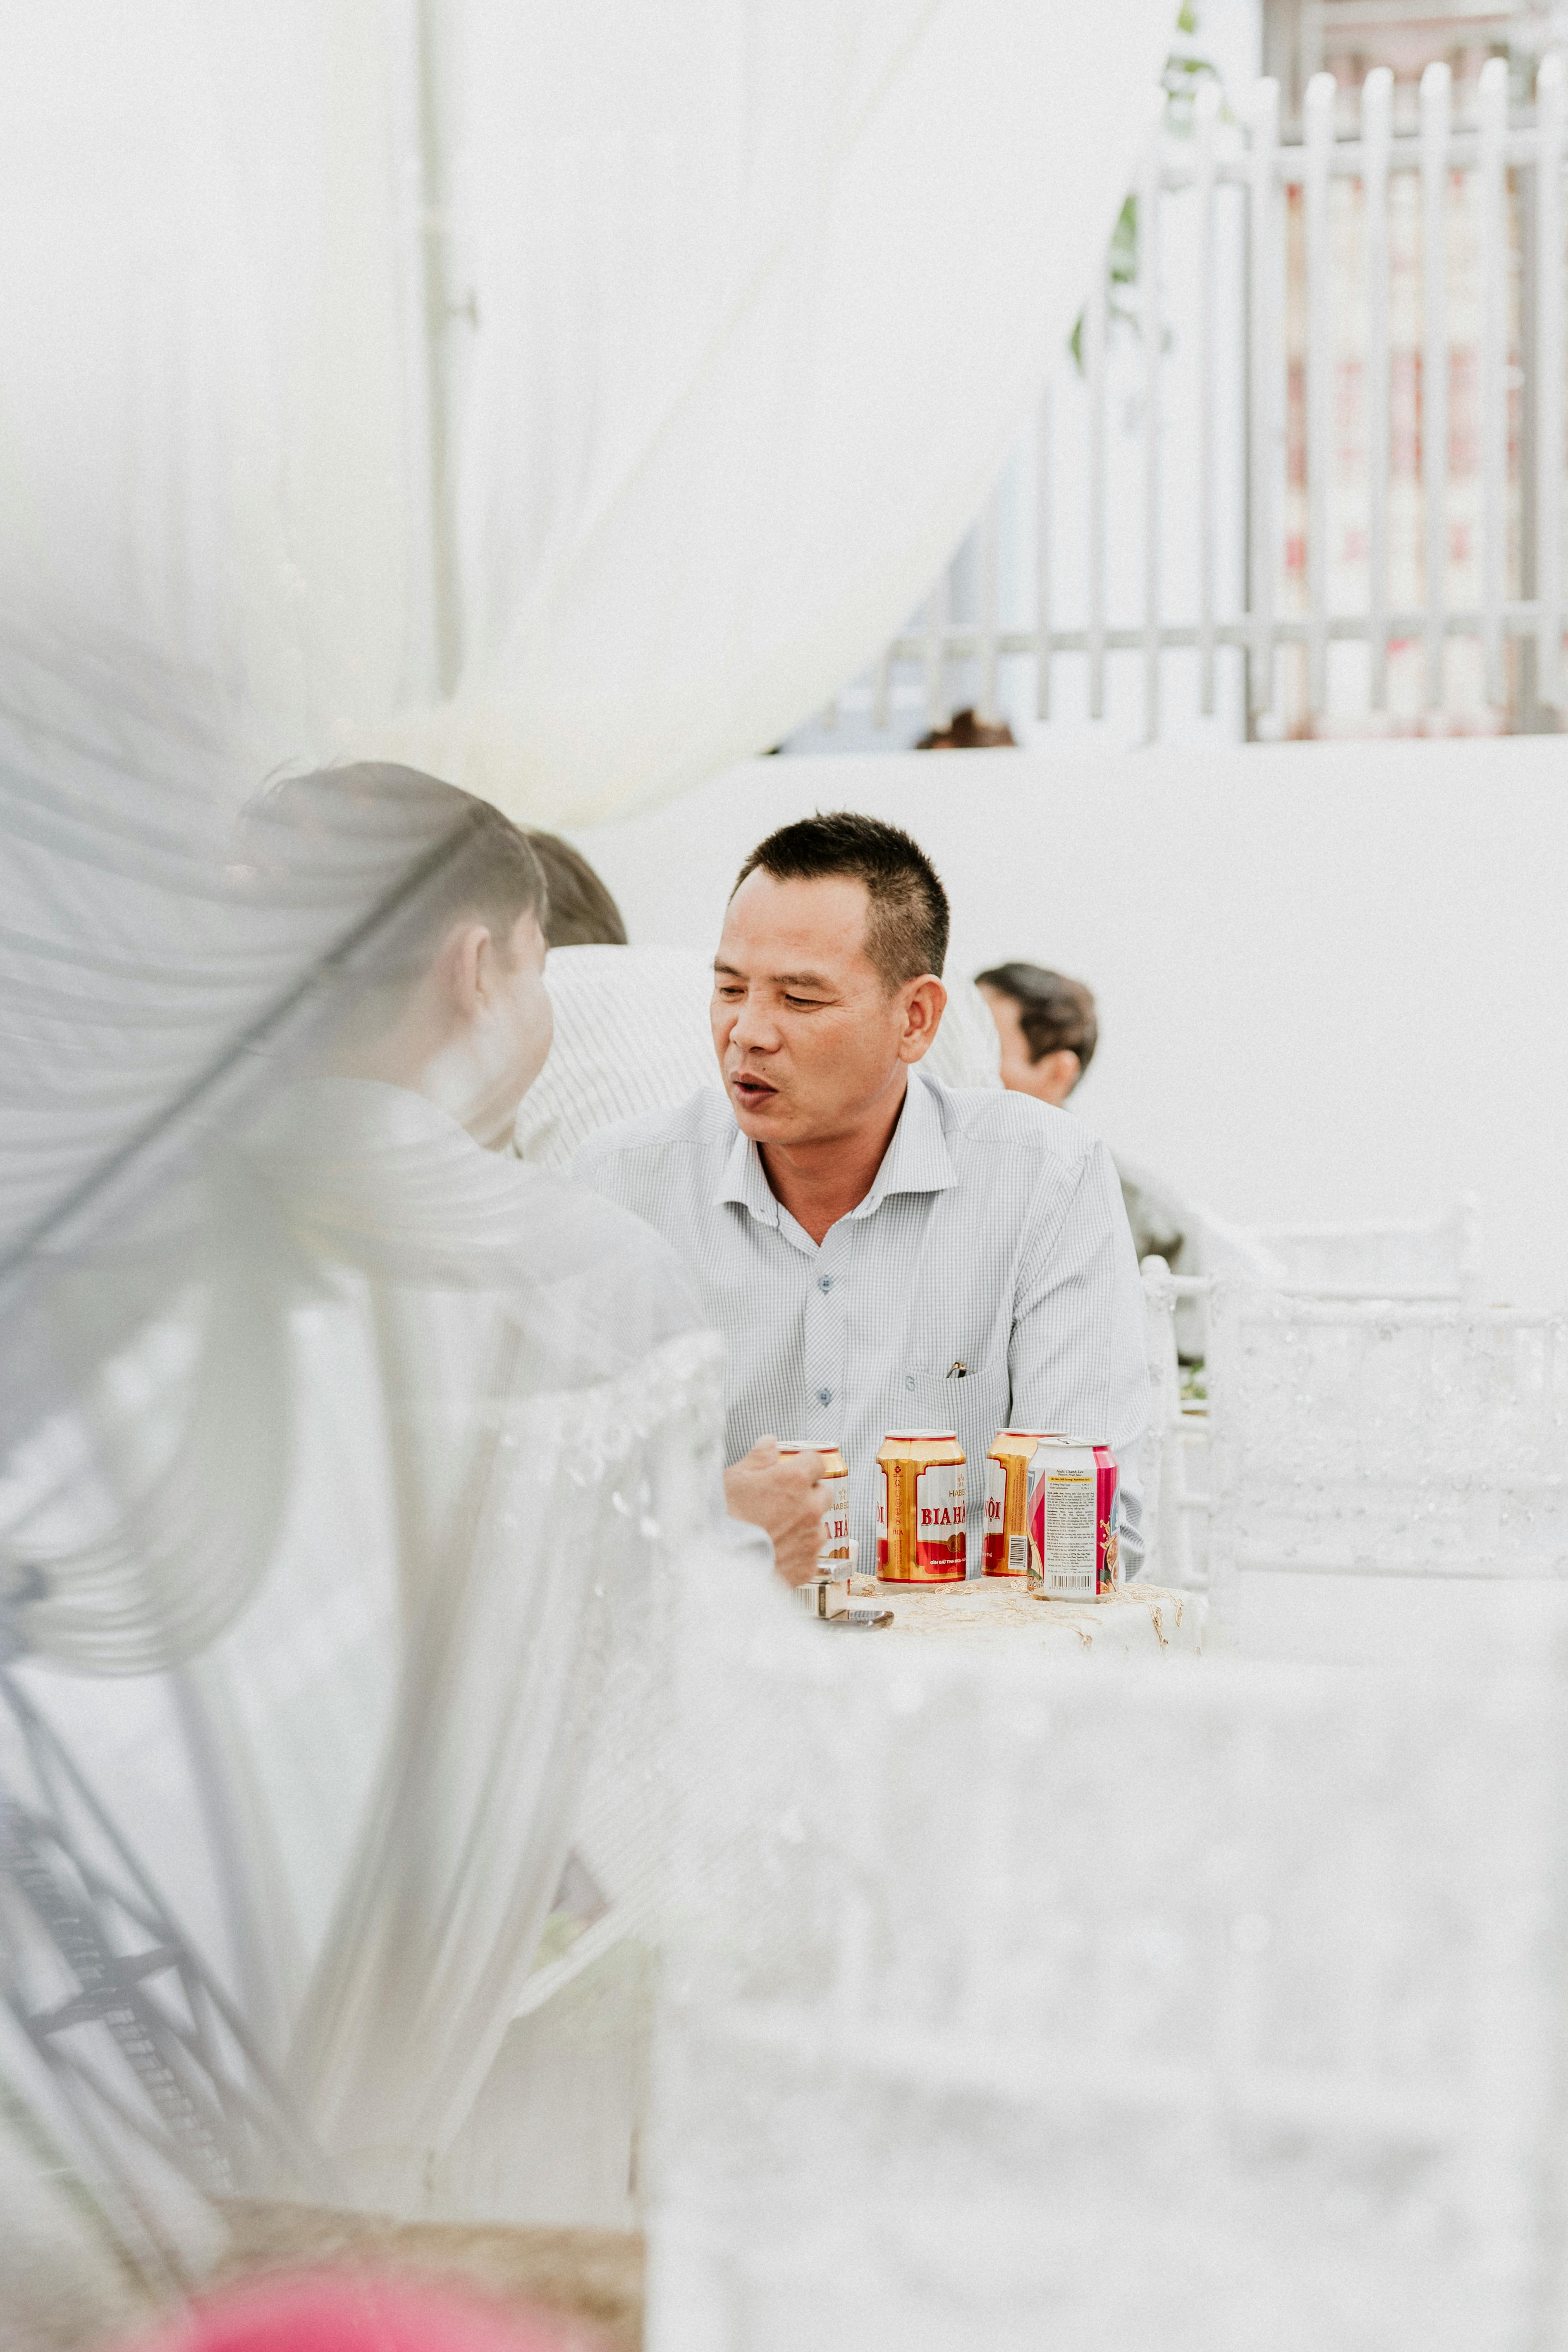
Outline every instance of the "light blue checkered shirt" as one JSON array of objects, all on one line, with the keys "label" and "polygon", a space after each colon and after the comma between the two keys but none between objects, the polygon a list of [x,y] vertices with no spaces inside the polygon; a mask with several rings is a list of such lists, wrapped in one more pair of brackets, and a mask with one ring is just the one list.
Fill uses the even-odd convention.
[{"label": "light blue checkered shirt", "polygon": [[970,1574],[979,1572],[986,1454],[997,1429],[1010,1424],[1062,1430],[1111,1444],[1122,1472],[1124,1575],[1142,1563],[1136,1449],[1148,1418],[1148,1376],[1142,1288],[1116,1171],[1107,1150],[1074,1117],[1016,1093],[953,1089],[911,1070],[905,1106],[870,1192],[816,1244],[772,1192],[756,1145],[739,1131],[726,1097],[706,1088],[679,1107],[598,1131],[575,1156],[572,1180],[634,1211],[666,1238],[690,1270],[729,1356],[728,1458],[737,1460],[763,1433],[839,1444],[848,1465],[862,1564],[871,1559],[877,1450],[889,1427],[955,1428],[968,1461]]}]

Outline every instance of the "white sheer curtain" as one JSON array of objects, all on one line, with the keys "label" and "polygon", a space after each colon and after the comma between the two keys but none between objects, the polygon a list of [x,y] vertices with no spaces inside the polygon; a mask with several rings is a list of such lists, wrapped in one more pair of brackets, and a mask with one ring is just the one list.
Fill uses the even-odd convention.
[{"label": "white sheer curtain", "polygon": [[569,9],[533,0],[234,0],[218,11],[193,0],[16,0],[0,82],[0,285],[10,354],[0,390],[0,595],[181,673],[235,790],[272,763],[393,749],[539,819],[587,821],[667,796],[797,722],[896,626],[966,523],[1068,324],[1125,185],[1173,11],[1168,0],[581,0]]},{"label": "white sheer curtain", "polygon": [[192,712],[213,730],[230,795],[243,795],[276,762],[300,763],[364,719],[433,691],[428,628],[427,449],[416,265],[413,58],[405,27],[376,0],[229,0],[216,9],[197,0],[19,0],[5,11],[5,70],[0,75],[0,295],[9,358],[0,380],[0,601],[54,622],[60,634],[182,680]]},{"label": "white sheer curtain", "polygon": [[[240,831],[171,774],[141,771],[140,709],[120,714],[0,633],[0,1656],[57,1727],[133,1853],[160,1843],[159,1899],[224,1937],[180,1946],[235,1996],[274,2111],[331,2163],[335,2196],[410,2212],[451,2149],[526,1991],[571,1850],[593,1905],[563,1908],[563,1935],[591,1915],[598,1941],[549,1956],[557,1988],[620,1935],[645,1931],[662,1875],[660,1756],[667,1588],[722,1525],[721,1353],[678,1266],[638,1223],[479,1145],[438,1108],[405,1087],[321,1074],[340,1024],[429,949],[430,898],[464,852],[446,789],[378,792],[365,777],[272,794]],[[56,2096],[9,2013],[70,1996],[81,1945],[60,1940],[11,1842],[0,1864],[0,2076],[18,2063],[46,2119]],[[59,1778],[19,1733],[13,1685],[0,1674],[0,1828],[53,1804]],[[233,2180],[283,2194],[311,2184],[247,2142],[228,2118],[222,2154]],[[527,2133],[500,2131],[486,2143],[503,2200],[539,2158]],[[205,1832],[171,1851],[160,1822],[173,1784]],[[71,1692],[87,1676],[142,1685],[129,1708]],[[737,1591],[766,1582],[767,1559],[738,1559]],[[579,2137],[605,2168],[616,2152],[599,2125]]]}]

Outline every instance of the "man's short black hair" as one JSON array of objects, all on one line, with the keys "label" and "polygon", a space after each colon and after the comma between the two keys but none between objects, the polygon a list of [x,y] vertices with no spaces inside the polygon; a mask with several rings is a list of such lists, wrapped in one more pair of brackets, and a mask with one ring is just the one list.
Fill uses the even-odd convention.
[{"label": "man's short black hair", "polygon": [[1077,1054],[1081,1072],[1089,1067],[1099,1038],[1095,998],[1084,983],[1059,973],[1027,962],[1012,961],[976,974],[976,985],[987,987],[1011,999],[1019,1008],[1020,1025],[1028,1045],[1031,1063],[1037,1063],[1048,1053],[1066,1049]]},{"label": "man's short black hair", "polygon": [[931,861],[909,834],[879,820],[847,811],[817,814],[778,829],[752,850],[737,877],[735,889],[758,869],[784,881],[846,876],[864,882],[869,897],[865,949],[889,991],[926,973],[942,976],[948,945],[951,913],[945,891]]},{"label": "man's short black hair", "polygon": [[283,780],[271,787],[242,817],[241,833],[262,863],[316,874],[324,887],[332,870],[400,855],[411,877],[427,868],[404,909],[387,922],[368,956],[354,966],[363,983],[382,985],[417,979],[454,923],[470,916],[487,923],[503,951],[519,918],[532,911],[545,930],[549,920],[549,893],[543,870],[526,833],[492,804],[422,772],[389,762],[357,762]]}]

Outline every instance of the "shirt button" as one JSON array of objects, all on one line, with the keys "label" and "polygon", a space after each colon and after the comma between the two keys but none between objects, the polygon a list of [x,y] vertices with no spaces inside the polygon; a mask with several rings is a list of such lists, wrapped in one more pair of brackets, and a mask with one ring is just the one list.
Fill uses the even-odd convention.
[{"label": "shirt button", "polygon": [[830,1290],[833,1286],[833,1276],[826,1276],[819,1278],[819,1289],[825,1293]]},{"label": "shirt button", "polygon": [[915,1387],[916,1383],[913,1376],[906,1376],[906,1388],[911,1390]]},{"label": "shirt button", "polygon": [[826,1406],[831,1402],[831,1391],[826,1389],[822,1389],[817,1391],[817,1398],[820,1404]]}]

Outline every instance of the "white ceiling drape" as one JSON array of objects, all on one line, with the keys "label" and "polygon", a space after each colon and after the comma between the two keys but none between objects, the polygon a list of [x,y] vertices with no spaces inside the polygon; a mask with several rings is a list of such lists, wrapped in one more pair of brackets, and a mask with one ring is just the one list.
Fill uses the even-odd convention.
[{"label": "white ceiling drape", "polygon": [[967,523],[1068,326],[1130,174],[1173,12],[1168,0],[663,0],[656,9],[616,0],[17,0],[0,89],[0,286],[10,355],[0,388],[0,596],[179,670],[222,735],[236,791],[268,766],[363,751],[396,751],[535,818],[585,822],[652,803],[774,739],[820,703],[900,622]]}]

